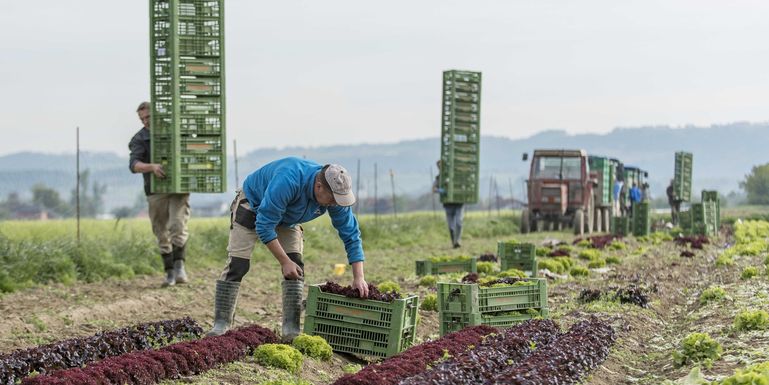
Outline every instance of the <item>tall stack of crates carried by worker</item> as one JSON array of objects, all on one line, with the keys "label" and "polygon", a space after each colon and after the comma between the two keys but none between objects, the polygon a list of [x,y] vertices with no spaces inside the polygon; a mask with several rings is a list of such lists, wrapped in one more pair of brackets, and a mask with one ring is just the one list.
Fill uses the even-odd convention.
[{"label": "tall stack of crates carried by worker", "polygon": [[481,72],[450,70],[443,73],[442,115],[441,136],[441,161],[439,186],[441,190],[441,203],[477,203],[479,195],[480,118],[481,82]]},{"label": "tall stack of crates carried by worker", "polygon": [[512,326],[530,319],[539,318],[549,318],[549,311],[547,301],[547,280],[542,278],[526,278],[512,284],[504,284],[500,283],[487,286],[477,283],[465,283],[439,282],[437,288],[437,300],[440,322],[440,336],[471,326],[484,325],[503,328]]},{"label": "tall stack of crates carried by worker", "polygon": [[718,234],[718,230],[720,226],[720,199],[717,191],[712,191],[702,190],[702,200],[700,203],[692,204],[691,213],[692,229],[692,233],[702,235],[712,236]]},{"label": "tall stack of crates carried by worker", "polygon": [[693,171],[693,157],[692,153],[684,152],[675,152],[674,178],[673,185],[675,197],[683,202],[691,202],[692,179]]},{"label": "tall stack of crates carried by worker", "polygon": [[153,175],[151,187],[154,193],[179,193],[196,192],[213,193],[226,191],[225,101],[224,46],[224,0],[150,0],[151,111],[151,162],[162,164],[167,178],[157,178]]},{"label": "tall stack of crates carried by worker", "polygon": [[600,232],[609,232],[612,211],[613,199],[613,188],[615,177],[615,171],[616,167],[611,159],[604,157],[592,155],[588,157],[590,173],[595,172],[597,175],[598,186],[594,188],[595,196],[594,230]]}]

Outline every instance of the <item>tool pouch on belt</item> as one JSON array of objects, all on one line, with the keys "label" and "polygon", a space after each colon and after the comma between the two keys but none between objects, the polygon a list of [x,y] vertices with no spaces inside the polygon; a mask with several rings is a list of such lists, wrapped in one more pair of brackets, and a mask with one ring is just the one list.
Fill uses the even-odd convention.
[{"label": "tool pouch on belt", "polygon": [[233,221],[248,229],[253,230],[256,228],[256,213],[244,207],[243,208],[243,203],[248,203],[247,199],[242,199],[241,201],[237,202],[237,206],[233,215]]}]

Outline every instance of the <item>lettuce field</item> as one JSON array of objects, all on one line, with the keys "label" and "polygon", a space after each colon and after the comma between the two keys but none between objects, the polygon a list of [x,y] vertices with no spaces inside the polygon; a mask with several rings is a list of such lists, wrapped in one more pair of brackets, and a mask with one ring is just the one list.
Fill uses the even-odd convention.
[{"label": "lettuce field", "polygon": [[[225,219],[191,219],[188,255],[190,283],[160,289],[162,267],[147,220],[85,221],[80,242],[76,241],[73,221],[0,222],[0,384],[405,384],[761,384],[769,382],[769,221],[736,219],[746,213],[728,213],[717,237],[684,236],[678,229],[663,230],[641,238],[602,235],[581,239],[563,231],[520,235],[517,214],[468,213],[461,249],[452,249],[442,216],[426,213],[360,218],[366,256],[366,280],[380,289],[379,300],[386,302],[408,294],[418,295],[421,306],[416,317],[416,337],[400,354],[381,358],[343,353],[327,354],[331,347],[322,340],[306,339],[302,344],[280,345],[280,267],[262,246],[253,255],[253,265],[242,285],[233,330],[221,337],[201,337],[213,320],[214,283],[225,264],[229,222]],[[467,324],[440,335],[448,303],[439,283],[456,283],[459,289],[477,284],[482,294],[511,287],[521,292],[531,290],[523,272],[513,269],[502,271],[496,254],[498,241],[534,244],[539,278],[547,279],[546,298],[541,309],[498,306],[494,318],[530,320],[497,327]],[[341,275],[334,265],[346,263],[343,246],[326,218],[305,225],[305,275],[307,284],[322,284],[331,292],[348,295],[352,276],[349,268]],[[417,275],[415,261],[431,261],[438,269],[456,260],[458,265],[477,257],[477,274],[464,271]]]}]

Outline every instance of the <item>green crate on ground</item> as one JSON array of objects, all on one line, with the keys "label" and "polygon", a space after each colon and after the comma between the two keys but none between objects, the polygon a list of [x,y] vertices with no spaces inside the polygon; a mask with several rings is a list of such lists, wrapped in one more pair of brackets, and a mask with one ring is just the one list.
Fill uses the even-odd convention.
[{"label": "green crate on ground", "polygon": [[437,289],[437,302],[439,311],[456,312],[476,312],[485,313],[505,311],[513,311],[525,309],[534,309],[547,308],[547,283],[545,279],[533,278],[524,279],[532,285],[508,285],[497,287],[483,287],[476,284],[470,284],[439,282]]},{"label": "green crate on ground", "polygon": [[408,348],[415,341],[418,304],[418,296],[411,296],[391,302],[387,302],[350,298],[340,295],[322,292],[318,284],[309,287],[304,328],[306,334],[323,336],[335,351],[380,357],[390,357]]},{"label": "green crate on ground", "polygon": [[508,328],[525,321],[537,318],[549,319],[549,311],[546,307],[533,311],[523,311],[518,314],[503,314],[499,315],[474,313],[460,313],[442,312],[439,314],[440,322],[439,332],[441,336],[473,326],[484,325],[499,328]]},{"label": "green crate on ground", "polygon": [[477,273],[477,259],[473,257],[466,260],[446,261],[435,261],[426,260],[416,261],[416,272],[417,276],[431,275],[453,273],[463,272],[472,273]]},{"label": "green crate on ground", "polygon": [[639,236],[645,236],[651,234],[651,226],[650,207],[648,202],[640,202],[635,205],[632,219],[633,223],[633,235],[638,237]]},{"label": "green crate on ground", "polygon": [[611,228],[614,235],[622,236],[626,236],[630,234],[630,221],[628,217],[623,217],[613,216],[611,222]]},{"label": "green crate on ground", "polygon": [[545,308],[528,311],[523,311],[518,314],[504,314],[500,315],[486,314],[482,314],[481,319],[481,324],[499,328],[507,328],[528,320],[537,318],[548,319],[549,317],[549,309]]},{"label": "green crate on ground", "polygon": [[309,287],[305,313],[309,316],[355,324],[385,328],[401,328],[414,326],[418,307],[418,297],[414,295],[401,299],[397,299],[391,302],[386,302],[346,297],[342,295],[322,292],[319,285],[313,285]]},{"label": "green crate on ground", "polygon": [[440,336],[443,336],[449,333],[461,330],[467,327],[481,325],[482,318],[480,313],[461,313],[439,312],[440,323],[439,330]]},{"label": "green crate on ground", "polygon": [[689,210],[683,210],[679,212],[679,226],[682,230],[689,231],[692,229],[692,218],[691,211]]},{"label": "green crate on ground", "polygon": [[334,351],[376,357],[389,357],[397,354],[407,349],[414,344],[416,336],[416,326],[400,330],[379,328],[360,325],[308,316],[305,319],[304,334],[321,336],[329,343]]},{"label": "green crate on ground", "polygon": [[501,270],[503,271],[514,268],[523,271],[529,276],[536,277],[538,273],[538,264],[536,258],[536,245],[529,243],[515,243],[500,241],[498,244],[497,254],[501,264]]}]

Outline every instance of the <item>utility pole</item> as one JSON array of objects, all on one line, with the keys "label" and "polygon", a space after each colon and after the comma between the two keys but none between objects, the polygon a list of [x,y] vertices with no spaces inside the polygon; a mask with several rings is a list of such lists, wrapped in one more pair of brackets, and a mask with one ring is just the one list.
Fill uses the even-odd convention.
[{"label": "utility pole", "polygon": [[79,135],[79,125],[76,128],[76,186],[76,206],[77,228],[77,241],[80,245],[81,234],[80,219],[81,210],[80,205],[80,158]]},{"label": "utility pole", "polygon": [[494,178],[494,189],[495,191],[496,203],[497,214],[499,217],[500,213],[500,197],[499,190],[496,178]]},{"label": "utility pole", "polygon": [[394,218],[395,216],[397,219],[396,199],[395,189],[394,178],[394,173],[392,169],[389,170],[389,171],[391,182],[392,200]]},{"label": "utility pole", "polygon": [[377,163],[375,163],[374,166],[374,197],[375,199],[374,204],[375,224],[379,225],[378,224],[378,176]]},{"label": "utility pole", "polygon": [[360,158],[358,158],[357,163],[357,171],[356,186],[356,190],[355,194],[356,198],[355,210],[355,214],[357,217],[359,213],[360,203],[360,197],[359,193],[360,187],[360,182],[361,178],[360,175],[360,171],[361,165]]},{"label": "utility pole", "polygon": [[490,175],[489,189],[488,204],[488,214],[489,218],[491,216],[492,200],[493,177],[493,176],[494,175]]},{"label": "utility pole", "polygon": [[236,139],[233,139],[233,143],[234,161],[235,181],[235,186],[237,190],[239,187],[239,183],[238,162],[237,147],[237,143]]}]

